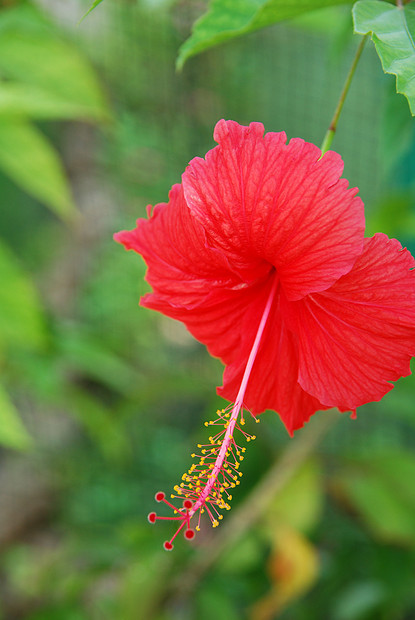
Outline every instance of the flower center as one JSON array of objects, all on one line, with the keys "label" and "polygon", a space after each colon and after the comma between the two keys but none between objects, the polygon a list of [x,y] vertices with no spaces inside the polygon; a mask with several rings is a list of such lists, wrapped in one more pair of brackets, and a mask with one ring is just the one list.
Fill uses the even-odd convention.
[{"label": "flower center", "polygon": [[240,428],[246,423],[243,417],[243,402],[249,379],[258,351],[278,285],[278,278],[275,274],[273,281],[248,360],[237,396],[234,404],[217,411],[217,418],[213,421],[205,422],[205,426],[221,426],[222,430],[209,437],[209,444],[197,444],[202,454],[192,454],[192,458],[199,458],[198,463],[191,466],[187,473],[183,474],[181,484],[174,487],[175,493],[171,498],[184,497],[183,509],[179,509],[165,499],[164,493],[160,492],[155,495],[156,501],[163,502],[171,508],[176,516],[170,517],[162,517],[153,512],[148,517],[151,524],[158,520],[172,520],[179,521],[180,525],[170,540],[164,543],[164,549],[172,550],[174,539],[184,527],[186,539],[194,538],[194,531],[190,526],[190,521],[195,514],[200,513],[196,529],[200,530],[200,516],[206,510],[214,528],[218,525],[223,514],[218,513],[220,509],[230,510],[229,502],[233,497],[228,491],[239,484],[239,477],[243,476],[239,469],[245,448],[237,444],[234,437],[235,431],[247,442],[255,439],[255,435],[251,435]]}]

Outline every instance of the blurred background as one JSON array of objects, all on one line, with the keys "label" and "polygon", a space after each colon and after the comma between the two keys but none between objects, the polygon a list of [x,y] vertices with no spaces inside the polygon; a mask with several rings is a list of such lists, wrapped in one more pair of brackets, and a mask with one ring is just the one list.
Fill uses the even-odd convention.
[{"label": "blurred background", "polygon": [[[146,289],[143,261],[113,242],[112,234],[145,215],[146,204],[166,201],[169,187],[178,180],[189,160],[213,147],[213,127],[219,118],[264,122],[267,131],[281,131],[321,144],[357,44],[347,6],[322,11],[251,34],[189,60],[180,74],[174,70],[177,51],[206,4],[192,0],[105,0],[77,26],[90,4],[83,0],[0,1],[0,619],[5,620],[232,620],[410,620],[415,618],[415,379],[405,377],[382,401],[358,409],[357,421],[335,412],[320,413],[291,440],[275,412],[267,412],[255,428],[257,440],[247,451],[242,482],[220,528],[212,531],[207,521],[193,543],[178,540],[172,553],[165,553],[161,544],[173,534],[169,525],[146,523],[157,490],[170,491],[190,464],[190,453],[205,436],[203,424],[222,403],[215,395],[223,367],[177,323],[137,306]],[[360,61],[332,147],[344,156],[346,178],[366,203],[368,235],[382,230],[415,251],[415,132],[406,99],[394,93],[394,77],[384,76],[370,41]]]}]

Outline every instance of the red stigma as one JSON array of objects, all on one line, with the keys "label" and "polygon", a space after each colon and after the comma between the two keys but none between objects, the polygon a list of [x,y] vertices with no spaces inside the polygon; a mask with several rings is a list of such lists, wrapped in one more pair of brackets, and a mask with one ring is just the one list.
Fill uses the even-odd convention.
[{"label": "red stigma", "polygon": [[[255,439],[255,435],[245,432],[242,428],[245,424],[241,404],[233,404],[224,409],[216,411],[216,417],[213,421],[205,422],[205,426],[213,427],[213,433],[206,444],[198,444],[198,454],[194,453],[192,457],[198,459],[182,477],[182,482],[174,487],[174,492],[170,497],[180,499],[182,503],[180,508],[166,498],[166,494],[160,491],[155,494],[156,501],[165,504],[170,510],[170,516],[160,516],[154,512],[147,515],[150,523],[157,521],[170,521],[175,522],[176,530],[171,538],[164,545],[165,550],[171,550],[175,539],[181,532],[187,541],[192,540],[200,529],[201,517],[205,512],[213,527],[217,527],[223,517],[220,510],[230,510],[230,502],[232,498],[232,490],[239,484],[242,473],[239,469],[240,465],[244,458],[245,448],[238,444],[236,440],[250,442]],[[197,518],[194,529],[189,525],[196,514]],[[238,424],[238,415],[240,419]]]}]

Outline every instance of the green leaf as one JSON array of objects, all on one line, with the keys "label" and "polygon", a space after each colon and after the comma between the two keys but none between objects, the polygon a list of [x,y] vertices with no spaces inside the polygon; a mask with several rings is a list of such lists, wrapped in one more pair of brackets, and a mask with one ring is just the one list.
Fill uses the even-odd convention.
[{"label": "green leaf", "polygon": [[130,393],[132,389],[136,389],[139,378],[137,372],[129,365],[109,349],[98,339],[84,329],[64,327],[57,332],[58,340],[57,345],[66,362],[74,366],[76,371],[84,373],[87,377],[92,378],[106,386],[123,394]]},{"label": "green leaf", "polygon": [[415,4],[410,4],[399,7],[377,0],[359,0],[353,7],[354,28],[356,33],[361,34],[371,33],[372,38],[381,61],[384,72],[396,75],[396,88],[398,93],[404,94],[408,100],[412,115],[415,115]]},{"label": "green leaf", "polygon": [[26,191],[45,204],[57,215],[65,220],[70,221],[76,217],[77,212],[71,197],[68,185],[58,154],[44,136],[33,126],[22,118],[0,117],[0,168]]},{"label": "green leaf", "polygon": [[83,16],[78,23],[78,26],[96,7],[104,0],[95,0],[91,6],[88,10]]},{"label": "green leaf", "polygon": [[71,415],[78,420],[78,421],[107,458],[120,461],[131,454],[131,446],[128,436],[120,419],[114,416],[114,411],[103,403],[83,390],[74,387],[68,389],[63,395],[66,401],[69,405]]},{"label": "green leaf", "polygon": [[209,48],[238,36],[257,30],[283,20],[292,18],[310,11],[342,4],[351,4],[354,0],[211,0],[208,11],[195,22],[191,36],[180,48],[176,68],[181,69],[188,58]]},{"label": "green leaf", "polygon": [[0,243],[0,348],[21,347],[25,349],[37,349],[42,346],[45,340],[45,332],[42,311],[35,288],[30,280],[23,271],[16,258],[4,244]]},{"label": "green leaf", "polygon": [[28,116],[35,119],[90,119],[94,116],[92,113],[92,108],[86,104],[81,102],[72,101],[53,92],[47,90],[43,88],[39,88],[35,85],[11,82],[0,82],[0,117],[4,115],[11,116]]},{"label": "green leaf", "polygon": [[352,466],[335,478],[334,490],[337,495],[345,500],[355,508],[375,536],[387,542],[415,546],[415,487],[413,483],[415,476],[415,456],[409,453],[399,452],[381,454],[354,460]]},{"label": "green leaf", "polygon": [[323,484],[321,472],[318,462],[313,460],[309,460],[302,466],[276,496],[274,501],[269,508],[266,515],[267,520],[274,530],[276,522],[285,523],[302,532],[310,531],[316,524],[321,514],[323,503]]},{"label": "green leaf", "polygon": [[32,440],[21,421],[18,413],[5,390],[0,383],[0,444],[9,448],[20,450],[28,450],[32,445]]},{"label": "green leaf", "polygon": [[407,104],[404,98],[400,97],[396,97],[395,86],[391,77],[382,112],[380,132],[380,153],[383,165],[386,171],[390,172],[398,162],[410,149],[415,135],[415,120],[408,112]]},{"label": "green leaf", "polygon": [[[30,114],[33,108],[34,115],[46,116],[46,111],[53,117],[74,117],[92,120],[101,120],[109,117],[107,106],[93,69],[88,62],[70,41],[64,39],[39,11],[29,5],[22,5],[0,12],[0,71],[8,80],[0,84],[0,111],[14,102],[21,111]],[[25,95],[29,100],[23,102]]]}]

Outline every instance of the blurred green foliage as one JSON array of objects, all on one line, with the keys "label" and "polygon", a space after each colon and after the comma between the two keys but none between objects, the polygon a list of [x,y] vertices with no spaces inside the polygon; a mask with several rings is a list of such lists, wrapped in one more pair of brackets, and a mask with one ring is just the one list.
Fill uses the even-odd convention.
[{"label": "blurred green foliage", "polygon": [[[324,135],[352,51],[350,14],[337,9],[254,33],[190,60],[179,75],[174,69],[176,55],[196,16],[195,3],[112,2],[107,0],[76,28],[79,6],[69,2],[71,19],[57,4],[18,2],[0,10],[0,233],[0,358],[2,386],[0,390],[0,618],[34,620],[145,620],[268,618],[287,620],[409,620],[415,616],[414,379],[405,377],[381,402],[362,407],[355,422],[343,414],[319,447],[273,499],[254,528],[246,530],[238,543],[222,551],[210,570],[197,568],[218,540],[206,524],[193,546],[178,541],[173,554],[163,552],[162,542],[170,532],[169,526],[150,527],[146,520],[156,490],[171,488],[189,466],[191,450],[204,434],[200,424],[220,405],[213,388],[220,383],[221,366],[177,324],[137,306],[147,288],[144,263],[112,242],[112,234],[145,214],[146,205],[166,200],[171,183],[178,182],[188,160],[211,147],[213,126],[221,116],[239,121],[263,120],[267,130],[280,130],[319,143]],[[369,235],[378,230],[397,236],[415,251],[414,125],[405,108],[390,99],[394,79],[376,71],[378,60],[371,49],[366,49],[343,113],[334,147],[344,156],[346,176],[366,203]],[[225,517],[231,521],[241,505],[249,507],[260,479],[291,443],[276,415],[268,412],[255,430],[259,440],[246,453],[243,482],[235,495],[235,509]],[[199,569],[195,584],[187,577]]]}]

